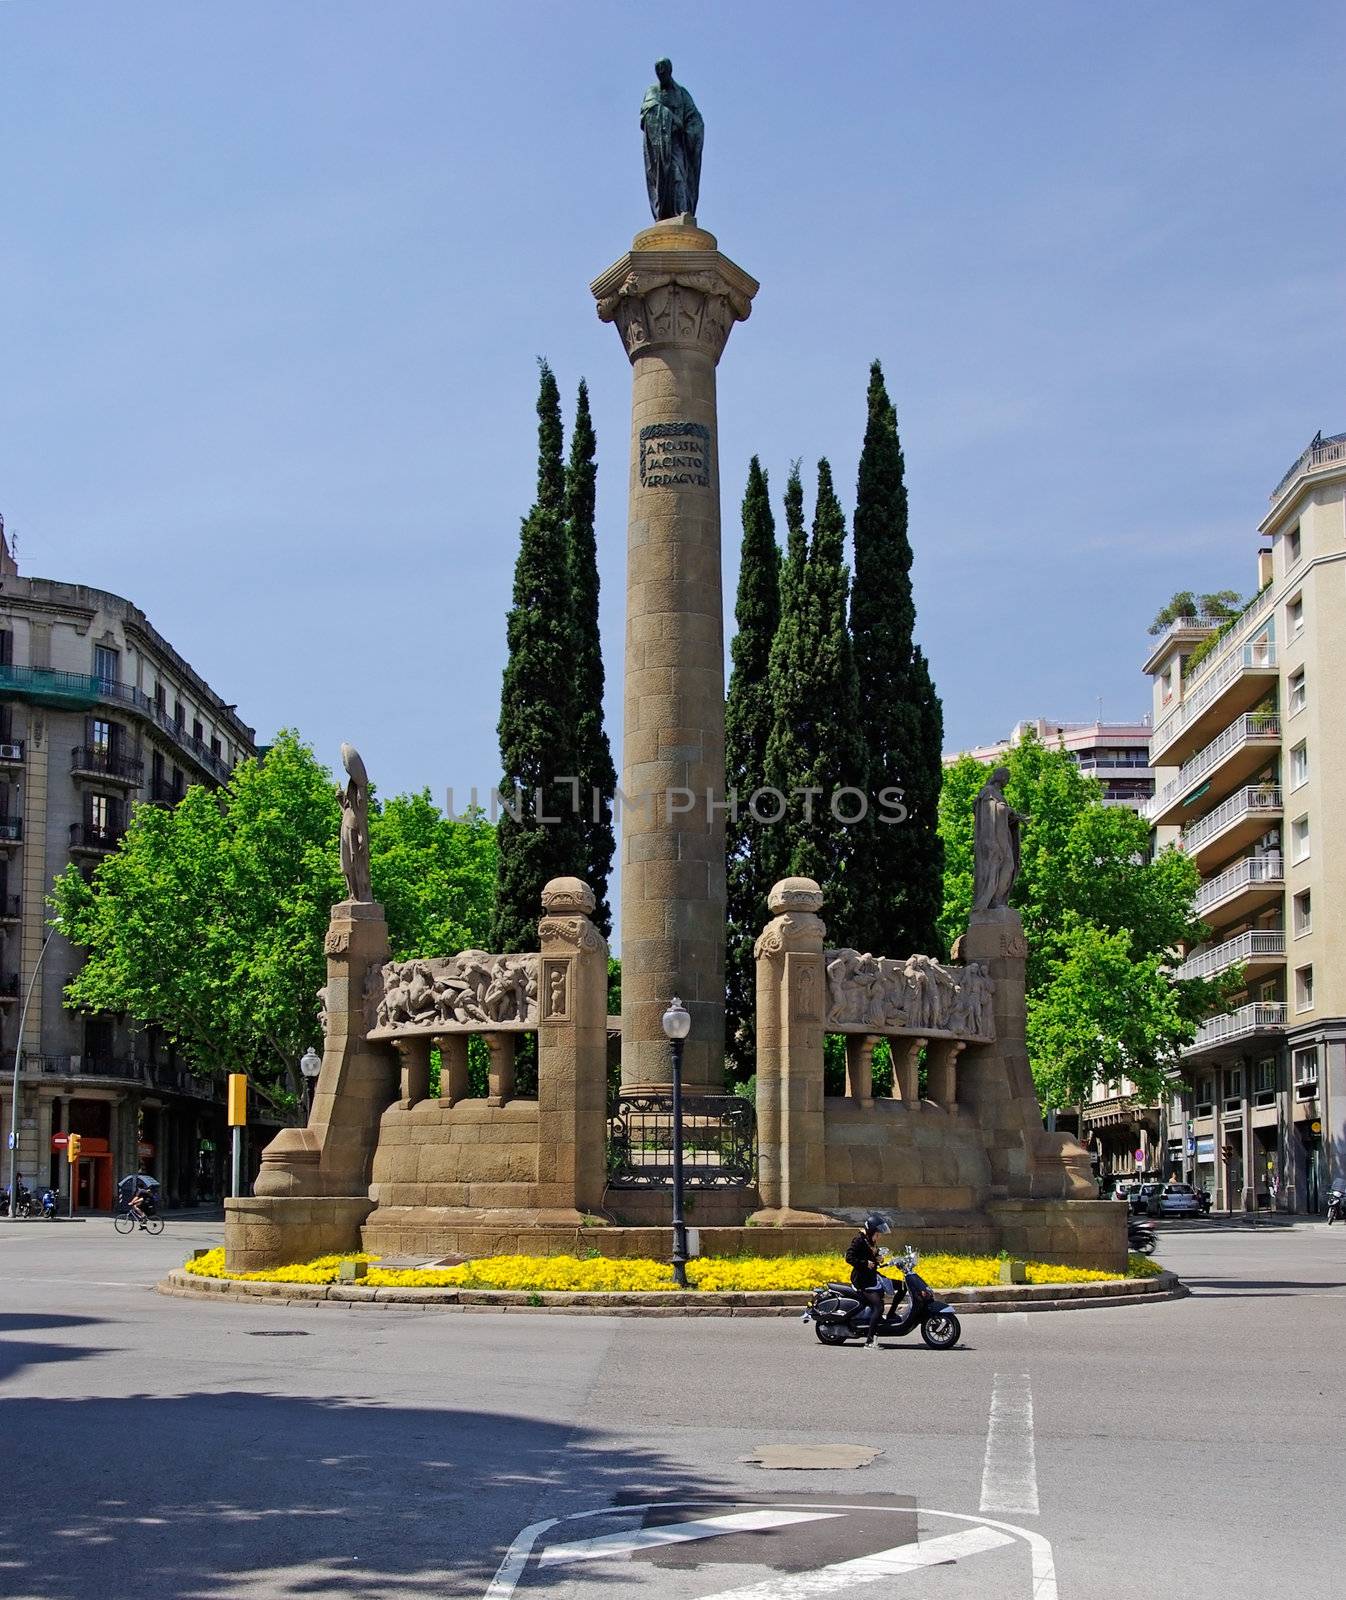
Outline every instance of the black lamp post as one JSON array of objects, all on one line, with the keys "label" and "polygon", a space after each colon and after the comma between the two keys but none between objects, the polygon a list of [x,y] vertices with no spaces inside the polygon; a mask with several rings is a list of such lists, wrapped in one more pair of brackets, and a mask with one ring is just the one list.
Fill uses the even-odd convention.
[{"label": "black lamp post", "polygon": [[681,1075],[683,1044],[691,1029],[691,1017],[679,998],[674,996],[662,1018],[663,1031],[670,1042],[673,1078],[673,1242],[672,1265],[675,1282],[679,1288],[686,1288],[687,1237],[683,1210],[683,1164],[682,1085]]}]

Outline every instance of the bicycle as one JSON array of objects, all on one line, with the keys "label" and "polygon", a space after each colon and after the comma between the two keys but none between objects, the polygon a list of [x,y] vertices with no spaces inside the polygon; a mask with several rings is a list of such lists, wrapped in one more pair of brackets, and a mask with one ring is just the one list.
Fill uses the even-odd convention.
[{"label": "bicycle", "polygon": [[124,1235],[134,1232],[137,1226],[153,1235],[161,1233],[164,1227],[164,1219],[158,1215],[143,1213],[138,1215],[128,1210],[117,1213],[114,1217],[114,1227],[117,1232]]}]

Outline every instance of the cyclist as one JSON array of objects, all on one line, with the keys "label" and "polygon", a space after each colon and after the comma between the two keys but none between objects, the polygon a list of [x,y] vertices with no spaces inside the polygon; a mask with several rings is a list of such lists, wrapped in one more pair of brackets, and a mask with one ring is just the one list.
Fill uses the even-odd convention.
[{"label": "cyclist", "polygon": [[127,1213],[138,1225],[143,1231],[146,1227],[148,1219],[143,1205],[144,1191],[136,1188],[127,1203]]}]

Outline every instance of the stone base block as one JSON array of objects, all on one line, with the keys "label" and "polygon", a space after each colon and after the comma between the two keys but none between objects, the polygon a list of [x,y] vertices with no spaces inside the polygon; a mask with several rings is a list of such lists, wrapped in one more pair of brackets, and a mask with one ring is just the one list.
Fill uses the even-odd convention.
[{"label": "stone base block", "polygon": [[1126,1208],[1112,1201],[1045,1199],[1006,1199],[989,1202],[987,1212],[998,1232],[1000,1248],[1019,1258],[1113,1272],[1124,1272],[1127,1262]]},{"label": "stone base block", "polygon": [[358,1252],[361,1248],[360,1228],[374,1207],[367,1197],[303,1197],[264,1196],[226,1200],[225,1207],[225,1266],[229,1272],[247,1272],[308,1261],[322,1255]]},{"label": "stone base block", "polygon": [[[684,1196],[685,1219],[688,1225],[700,1228],[729,1226],[741,1227],[760,1206],[760,1198],[756,1189],[690,1190]],[[643,1191],[607,1188],[603,1198],[603,1210],[621,1225],[671,1227],[672,1195],[668,1190]]]}]

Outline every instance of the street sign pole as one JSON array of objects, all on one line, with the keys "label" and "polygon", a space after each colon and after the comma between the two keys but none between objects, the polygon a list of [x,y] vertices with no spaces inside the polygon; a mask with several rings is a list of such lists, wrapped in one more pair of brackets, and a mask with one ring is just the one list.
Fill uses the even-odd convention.
[{"label": "street sign pole", "polygon": [[241,1192],[242,1157],[242,1128],[235,1125],[232,1129],[232,1160],[231,1197],[238,1198]]}]

